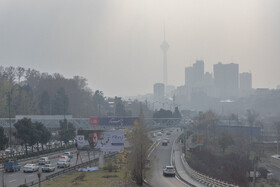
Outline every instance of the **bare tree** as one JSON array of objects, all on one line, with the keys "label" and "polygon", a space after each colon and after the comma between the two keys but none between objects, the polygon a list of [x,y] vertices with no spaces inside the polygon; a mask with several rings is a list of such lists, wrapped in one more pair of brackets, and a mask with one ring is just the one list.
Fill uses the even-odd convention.
[{"label": "bare tree", "polygon": [[147,160],[146,160],[148,152],[148,138],[145,127],[143,112],[141,108],[139,116],[139,121],[136,123],[132,133],[132,136],[130,138],[130,142],[132,145],[132,149],[130,155],[129,165],[130,173],[133,181],[134,180],[135,181],[137,185],[142,186],[143,184],[143,179],[145,175],[144,170],[147,163]]},{"label": "bare tree", "polygon": [[252,140],[253,132],[252,132],[254,125],[255,127],[256,119],[258,116],[258,114],[253,110],[247,110],[247,120],[249,124],[250,128],[250,143],[252,143]]},{"label": "bare tree", "polygon": [[11,85],[13,85],[15,80],[16,72],[15,68],[11,66],[10,67],[6,67],[5,70],[5,74],[6,78],[10,84]]}]

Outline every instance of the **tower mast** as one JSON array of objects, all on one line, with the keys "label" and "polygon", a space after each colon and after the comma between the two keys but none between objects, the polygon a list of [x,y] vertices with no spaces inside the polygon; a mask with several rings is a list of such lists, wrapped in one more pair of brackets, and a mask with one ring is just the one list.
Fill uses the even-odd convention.
[{"label": "tower mast", "polygon": [[165,35],[165,26],[164,28],[164,40],[160,47],[161,47],[161,48],[163,52],[163,83],[165,84],[165,88],[166,87],[168,83],[167,74],[167,52],[169,48],[169,44],[166,42]]}]

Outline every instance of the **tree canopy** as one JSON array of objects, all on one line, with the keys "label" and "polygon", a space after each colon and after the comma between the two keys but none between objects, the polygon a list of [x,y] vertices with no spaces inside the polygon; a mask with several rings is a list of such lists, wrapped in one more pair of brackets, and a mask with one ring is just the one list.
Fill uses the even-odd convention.
[{"label": "tree canopy", "polygon": [[73,123],[68,122],[66,119],[60,121],[59,138],[60,140],[66,142],[64,143],[68,143],[69,140],[73,140],[75,138],[76,134],[76,129]]},{"label": "tree canopy", "polygon": [[2,127],[0,127],[0,150],[3,150],[6,146],[8,143],[8,138],[4,133],[4,128]]},{"label": "tree canopy", "polygon": [[15,134],[16,138],[20,139],[23,145],[27,145],[32,146],[37,143],[45,144],[46,143],[50,140],[51,136],[51,134],[49,131],[42,123],[38,122],[32,122],[31,119],[25,118],[23,118],[15,123],[14,125],[16,129],[16,133]]}]

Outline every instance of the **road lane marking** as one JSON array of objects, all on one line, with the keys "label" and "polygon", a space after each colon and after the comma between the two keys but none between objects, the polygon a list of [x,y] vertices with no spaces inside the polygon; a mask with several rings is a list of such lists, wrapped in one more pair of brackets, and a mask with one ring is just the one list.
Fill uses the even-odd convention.
[{"label": "road lane marking", "polygon": [[158,142],[156,146],[152,149],[148,155],[148,159],[154,150],[161,142]]},{"label": "road lane marking", "polygon": [[29,175],[26,177],[31,177],[35,175],[33,174]]},{"label": "road lane marking", "polygon": [[10,181],[9,182],[9,183],[14,182],[17,180],[15,179]]}]

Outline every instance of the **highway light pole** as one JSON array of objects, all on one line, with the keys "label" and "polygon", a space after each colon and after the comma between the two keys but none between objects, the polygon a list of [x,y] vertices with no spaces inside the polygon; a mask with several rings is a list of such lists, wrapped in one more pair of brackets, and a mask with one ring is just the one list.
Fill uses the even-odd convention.
[{"label": "highway light pole", "polygon": [[12,157],[12,153],[11,142],[12,131],[11,130],[11,111],[10,110],[11,106],[10,108],[11,100],[11,90],[8,94],[8,105],[9,119],[9,127],[10,125],[9,130],[9,141],[10,153],[10,157]]}]

